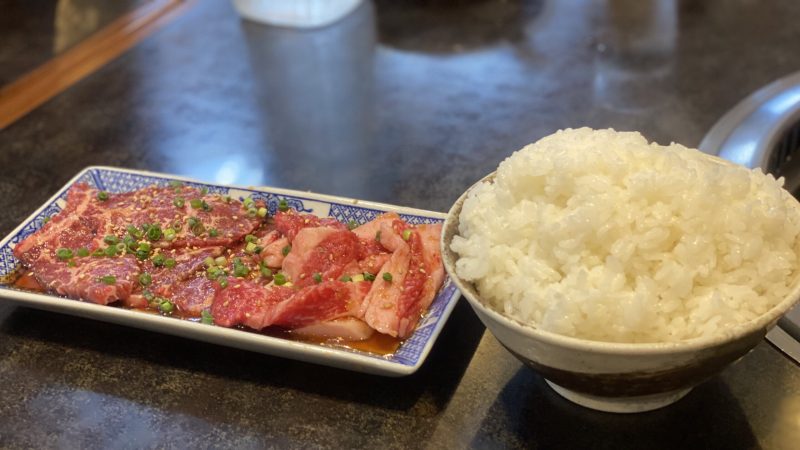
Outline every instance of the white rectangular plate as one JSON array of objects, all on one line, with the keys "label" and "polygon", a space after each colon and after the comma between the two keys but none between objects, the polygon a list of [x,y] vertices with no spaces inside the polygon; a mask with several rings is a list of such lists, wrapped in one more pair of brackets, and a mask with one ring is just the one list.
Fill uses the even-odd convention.
[{"label": "white rectangular plate", "polygon": [[[235,329],[225,328],[115,307],[105,306],[17,289],[7,283],[0,281],[0,298],[26,306],[140,328],[267,354],[367,373],[391,376],[401,376],[414,373],[424,362],[460,295],[448,276],[413,335],[404,341],[393,355],[382,356],[360,351],[301,342]],[[274,214],[281,199],[300,211],[323,217],[333,217],[345,223],[352,220],[360,224],[367,222],[383,212],[394,211],[411,224],[443,222],[445,215],[440,213],[352,199],[268,187],[250,188],[216,185],[169,175],[108,167],[93,166],[83,170],[42,206],[0,242],[0,280],[8,280],[19,267],[19,262],[11,253],[14,246],[42,226],[44,220],[63,209],[68,189],[76,183],[82,182],[98,189],[114,193],[130,191],[154,184],[165,186],[174,180],[237,198],[249,196],[266,201],[270,214]]]}]

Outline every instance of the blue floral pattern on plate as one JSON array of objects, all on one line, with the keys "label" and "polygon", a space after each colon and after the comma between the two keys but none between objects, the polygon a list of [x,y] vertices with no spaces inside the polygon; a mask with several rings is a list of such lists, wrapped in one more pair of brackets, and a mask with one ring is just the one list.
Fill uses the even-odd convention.
[{"label": "blue floral pattern on plate", "polygon": [[443,222],[444,214],[388,205],[275,188],[248,188],[224,186],[183,179],[168,175],[106,167],[89,167],[79,174],[0,243],[0,297],[26,305],[140,327],[246,349],[364,372],[393,376],[406,375],[414,372],[422,364],[443,326],[460,294],[447,275],[442,287],[412,336],[405,340],[393,355],[384,356],[337,347],[333,348],[297,342],[250,332],[211,326],[175,319],[149,315],[123,309],[91,304],[50,295],[31,293],[14,288],[9,283],[20,266],[12,251],[15,245],[40,228],[47,218],[59,212],[63,206],[68,189],[76,183],[86,183],[95,188],[113,193],[126,192],[155,184],[165,186],[171,181],[178,180],[192,186],[242,199],[248,196],[265,201],[270,214],[275,214],[281,201],[300,211],[334,218],[341,222],[367,223],[383,212],[396,211],[403,219],[412,224],[435,223]]}]

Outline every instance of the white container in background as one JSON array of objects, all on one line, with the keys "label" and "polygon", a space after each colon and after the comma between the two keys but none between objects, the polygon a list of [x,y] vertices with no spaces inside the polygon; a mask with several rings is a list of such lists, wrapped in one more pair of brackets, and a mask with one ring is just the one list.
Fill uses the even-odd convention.
[{"label": "white container in background", "polygon": [[360,4],[362,0],[232,0],[236,9],[241,16],[247,19],[271,25],[306,28],[325,26],[335,22],[350,13]]}]

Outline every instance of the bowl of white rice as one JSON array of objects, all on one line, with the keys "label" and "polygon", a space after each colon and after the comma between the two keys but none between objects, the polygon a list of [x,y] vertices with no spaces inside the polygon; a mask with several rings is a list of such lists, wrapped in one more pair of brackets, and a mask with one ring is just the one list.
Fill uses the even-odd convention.
[{"label": "bowl of white rice", "polygon": [[559,131],[519,150],[502,162],[496,171],[469,188],[452,207],[445,222],[442,244],[444,267],[485,325],[510,352],[540,373],[555,390],[568,399],[590,408],[615,412],[645,411],[668,405],[751,350],[800,297],[800,205],[772,175],[744,168],[677,144],[663,146],[649,142],[638,133],[584,128]]}]

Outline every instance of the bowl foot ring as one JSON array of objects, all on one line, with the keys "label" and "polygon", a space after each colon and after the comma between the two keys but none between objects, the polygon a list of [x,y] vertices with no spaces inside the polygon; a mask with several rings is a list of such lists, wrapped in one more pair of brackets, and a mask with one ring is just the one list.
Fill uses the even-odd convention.
[{"label": "bowl foot ring", "polygon": [[550,387],[563,397],[572,402],[591,409],[607,412],[620,413],[633,413],[649,411],[661,408],[676,402],[682,398],[691,391],[692,387],[657,394],[629,397],[604,397],[581,393],[564,388],[548,380],[545,380]]}]

